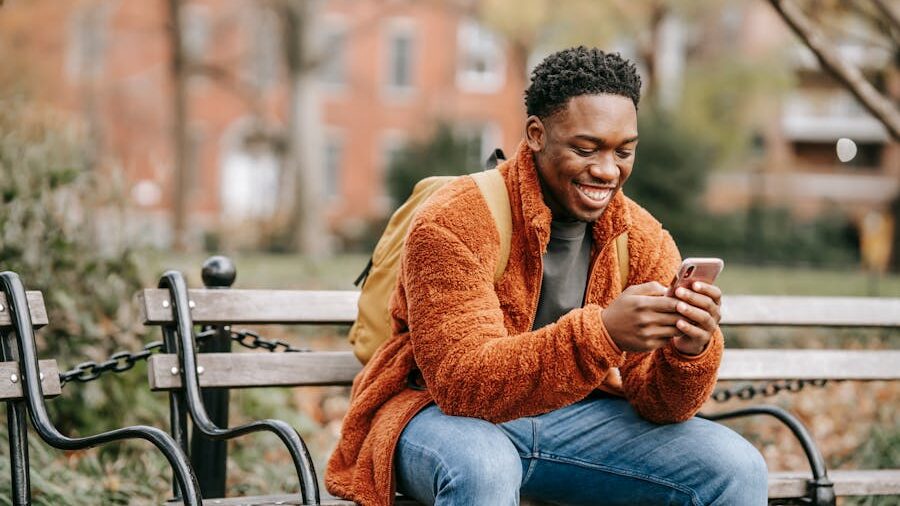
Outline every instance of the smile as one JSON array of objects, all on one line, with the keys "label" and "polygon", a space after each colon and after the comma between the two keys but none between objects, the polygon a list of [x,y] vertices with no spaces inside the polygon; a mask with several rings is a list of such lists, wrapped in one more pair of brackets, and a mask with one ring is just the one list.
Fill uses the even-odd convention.
[{"label": "smile", "polygon": [[590,200],[599,204],[608,200],[615,190],[615,187],[605,187],[589,186],[575,183],[576,188],[578,188],[579,192]]}]

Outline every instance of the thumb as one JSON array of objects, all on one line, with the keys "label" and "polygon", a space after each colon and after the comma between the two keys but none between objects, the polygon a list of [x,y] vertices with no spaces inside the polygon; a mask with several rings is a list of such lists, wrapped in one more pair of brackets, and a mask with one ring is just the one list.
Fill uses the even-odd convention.
[{"label": "thumb", "polygon": [[652,281],[646,283],[630,286],[624,291],[632,295],[657,296],[661,296],[666,294],[668,288],[656,281]]}]

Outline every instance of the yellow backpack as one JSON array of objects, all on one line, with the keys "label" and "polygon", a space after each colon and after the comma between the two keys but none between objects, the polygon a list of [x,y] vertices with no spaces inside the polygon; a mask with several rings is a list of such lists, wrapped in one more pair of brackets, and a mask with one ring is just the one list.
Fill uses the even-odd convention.
[{"label": "yellow backpack", "polygon": [[[369,263],[355,282],[356,286],[362,285],[358,306],[358,316],[350,330],[348,338],[355,355],[363,364],[367,363],[380,345],[390,337],[392,332],[388,305],[397,281],[400,259],[408,229],[419,206],[438,189],[459,177],[473,177],[487,203],[500,236],[500,253],[494,275],[495,283],[500,279],[508,262],[512,231],[511,214],[508,194],[502,176],[495,167],[481,172],[463,176],[436,176],[426,178],[417,183],[410,197],[391,216],[384,232],[377,243]],[[615,238],[620,278],[625,284],[628,274],[627,233]],[[496,150],[488,161],[488,166],[493,166],[504,157],[502,151]]]}]

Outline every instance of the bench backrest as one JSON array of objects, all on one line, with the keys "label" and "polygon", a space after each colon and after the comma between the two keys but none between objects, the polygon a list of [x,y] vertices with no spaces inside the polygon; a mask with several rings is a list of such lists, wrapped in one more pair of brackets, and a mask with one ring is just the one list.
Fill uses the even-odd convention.
[{"label": "bench backrest", "polygon": [[[358,291],[337,291],[198,289],[188,291],[193,304],[191,314],[195,324],[350,324],[356,318]],[[851,379],[855,380],[900,379],[900,350],[752,350],[728,349],[718,375],[721,380],[808,379]],[[726,296],[723,301],[722,325],[787,326],[900,327],[900,298]],[[206,353],[199,356],[201,386],[234,387],[321,385],[348,385],[361,367],[351,352],[327,352],[263,354]],[[162,325],[173,322],[168,290],[149,289],[138,294],[145,324]],[[149,375],[152,389],[177,389],[180,385],[176,358],[172,355],[157,355],[150,358]]]},{"label": "bench backrest", "polygon": [[[258,323],[307,324],[352,323],[356,317],[359,292],[353,291],[255,290],[229,289],[191,289],[188,294],[195,304],[191,312],[195,324],[241,324]],[[757,296],[724,296],[723,301],[722,325],[782,326],[829,326],[900,327],[900,298],[833,297]],[[168,290],[147,289],[139,292],[138,297],[145,324],[152,325],[171,323],[172,317]]]}]

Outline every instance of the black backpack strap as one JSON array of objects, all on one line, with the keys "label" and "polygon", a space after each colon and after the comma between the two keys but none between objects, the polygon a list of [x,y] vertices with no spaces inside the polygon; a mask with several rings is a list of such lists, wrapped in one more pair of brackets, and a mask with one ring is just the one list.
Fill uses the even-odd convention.
[{"label": "black backpack strap", "polygon": [[502,149],[496,148],[491,154],[488,158],[485,163],[485,170],[494,169],[501,161],[505,161],[506,157]]},{"label": "black backpack strap", "polygon": [[354,285],[358,287],[365,282],[370,272],[373,265],[373,257],[369,259],[367,264],[361,273],[355,281]]}]

